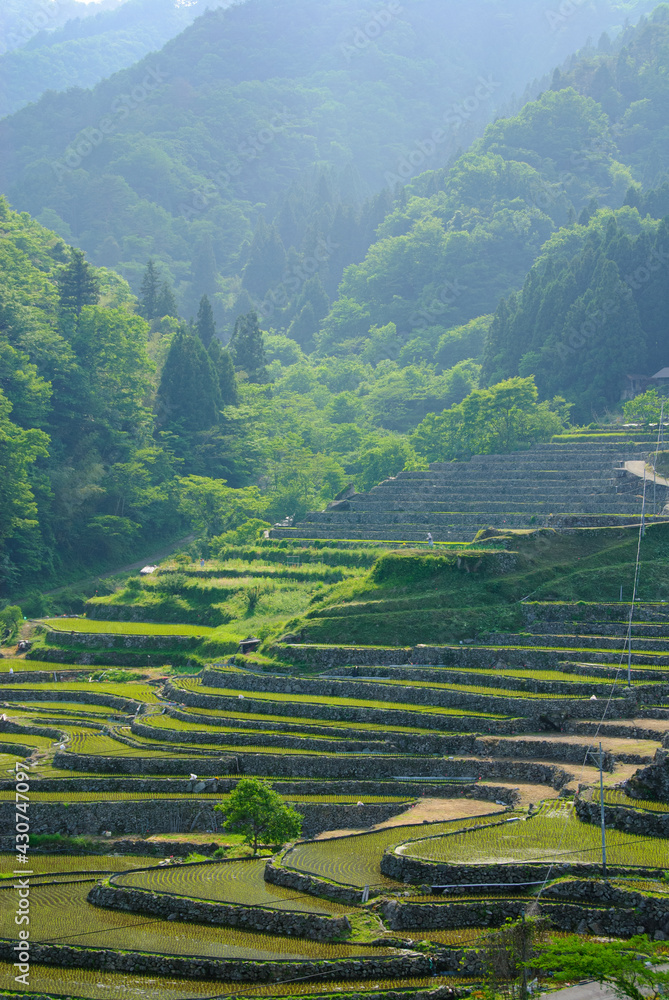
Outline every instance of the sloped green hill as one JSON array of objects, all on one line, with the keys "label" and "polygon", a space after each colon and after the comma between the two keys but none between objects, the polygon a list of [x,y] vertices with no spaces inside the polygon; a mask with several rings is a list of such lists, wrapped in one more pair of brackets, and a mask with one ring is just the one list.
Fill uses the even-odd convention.
[{"label": "sloped green hill", "polygon": [[20,42],[0,57],[0,117],[13,113],[27,104],[38,100],[46,90],[64,91],[72,87],[88,88],[104,78],[136,62],[148,53],[161,47],[207,9],[228,5],[229,0],[199,1],[177,4],[172,0],[128,0],[113,9],[100,11],[100,4],[70,3],[68,20],[62,24],[64,5],[61,0],[50,7],[42,2],[31,16],[24,3],[23,20],[6,34]]},{"label": "sloped green hill", "polygon": [[[159,51],[90,90],[48,95],[1,124],[0,143],[5,151],[0,186],[12,203],[84,248],[96,263],[115,267],[138,287],[140,269],[151,254],[163,261],[177,284],[183,311],[194,314],[203,291],[215,298],[220,315],[237,300],[259,211],[278,225],[278,237],[262,260],[263,282],[245,281],[245,292],[261,300],[281,284],[290,247],[316,263],[326,281],[331,257],[335,284],[342,267],[364,251],[346,215],[334,223],[338,204],[356,205],[362,197],[428,167],[437,167],[470,141],[504,101],[568,56],[591,33],[618,26],[626,14],[646,9],[646,3],[616,4],[600,0],[554,26],[530,0],[460,4],[417,0],[372,11],[358,0],[285,0],[252,0],[223,11],[211,11]],[[283,309],[286,288],[280,288],[274,306]],[[293,256],[287,263],[297,273],[299,261]],[[297,290],[305,283],[296,274]]]},{"label": "sloped green hill", "polygon": [[[661,296],[657,301],[664,239],[658,226],[627,212],[618,217],[617,260],[623,272],[604,276],[590,259],[608,217],[586,226],[599,205],[618,210],[625,202],[659,219],[668,211],[664,179],[669,168],[666,143],[667,65],[669,46],[669,6],[660,5],[650,19],[625,33],[613,52],[606,43],[576,61],[566,77],[556,71],[551,88],[516,114],[488,126],[483,137],[448,170],[425,173],[403,191],[362,263],[346,270],[335,302],[315,338],[323,355],[373,354],[377,360],[399,359],[401,364],[454,362],[481,355],[480,346],[500,299],[522,286],[530,259],[541,259],[521,307],[512,302],[499,308],[485,351],[485,376],[490,382],[514,375],[540,374],[544,394],[560,393],[577,403],[577,419],[591,419],[591,410],[617,404],[626,370],[650,374],[661,364]],[[569,307],[584,311],[592,299],[615,296],[624,291],[630,309],[617,312],[620,335],[611,361],[593,386],[589,356],[586,369],[553,359],[555,341],[567,337]],[[556,278],[555,294],[544,299],[545,315],[539,312],[530,288],[553,278],[544,268],[552,259]],[[644,281],[643,294],[625,285],[625,273],[644,265],[651,254],[652,282]],[[566,281],[556,277],[577,267],[581,247],[588,264]],[[653,253],[660,253],[656,280]],[[607,292],[590,291],[592,281]]]}]

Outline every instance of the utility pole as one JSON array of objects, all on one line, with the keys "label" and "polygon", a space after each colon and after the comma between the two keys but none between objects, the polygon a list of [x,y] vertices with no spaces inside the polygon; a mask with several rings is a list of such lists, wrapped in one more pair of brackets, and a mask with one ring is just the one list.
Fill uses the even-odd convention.
[{"label": "utility pole", "polygon": [[644,477],[643,496],[642,503],[641,526],[641,536],[645,538],[645,517],[646,495],[646,485],[647,481],[646,474],[646,468],[644,463]]},{"label": "utility pole", "polygon": [[603,782],[603,762],[604,758],[601,741],[599,743],[599,752],[598,756],[594,751],[589,750],[586,756],[593,756],[597,762],[599,768],[600,778],[600,817],[602,848],[602,878],[607,879],[606,839],[605,816],[604,783]]},{"label": "utility pole", "polygon": [[599,746],[600,789],[600,814],[601,826],[602,848],[602,875],[603,879],[607,879],[606,843],[605,824],[605,806],[604,797],[603,774],[603,754],[601,740]]},{"label": "utility pole", "polygon": [[527,946],[526,942],[527,938],[526,912],[524,906],[522,914],[522,964],[520,990],[520,1000],[528,1000],[528,990],[527,969],[526,965],[527,957]]},{"label": "utility pole", "polygon": [[632,622],[633,608],[630,609],[628,636],[628,689],[632,687],[631,665],[632,651],[631,639],[632,635]]}]

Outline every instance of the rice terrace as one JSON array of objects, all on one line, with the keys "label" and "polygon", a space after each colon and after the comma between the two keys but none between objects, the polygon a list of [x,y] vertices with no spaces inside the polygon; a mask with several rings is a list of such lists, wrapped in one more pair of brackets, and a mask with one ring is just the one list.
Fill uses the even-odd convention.
[{"label": "rice terrace", "polygon": [[0,0],[0,1000],[667,1000],[669,982],[669,0]]},{"label": "rice terrace", "polygon": [[[129,994],[167,1000],[225,995],[289,996],[467,994],[490,980],[490,935],[528,916],[553,938],[669,940],[669,625],[669,519],[663,515],[666,487],[641,514],[638,480],[623,463],[653,447],[649,435],[629,431],[564,435],[541,449],[491,460],[513,482],[504,516],[471,510],[466,536],[453,541],[435,527],[434,547],[364,523],[332,539],[303,528],[274,528],[253,544],[230,543],[205,558],[191,546],[161,560],[149,573],[121,573],[77,615],[27,619],[1,660],[3,878],[0,882],[2,981],[5,995],[92,998]],[[420,510],[426,482],[432,508],[456,506],[472,469],[465,465],[401,475],[348,502],[348,510],[375,504],[377,521],[387,523],[384,494],[404,490]],[[236,795],[251,778],[272,789],[282,812],[302,819],[289,835],[248,837],[225,826]],[[29,887],[30,988],[21,990],[15,981],[17,879]],[[581,489],[579,506],[551,498],[545,515],[546,494]],[[563,470],[577,460],[584,472],[565,485]],[[532,493],[533,513],[524,508],[523,490]]]}]

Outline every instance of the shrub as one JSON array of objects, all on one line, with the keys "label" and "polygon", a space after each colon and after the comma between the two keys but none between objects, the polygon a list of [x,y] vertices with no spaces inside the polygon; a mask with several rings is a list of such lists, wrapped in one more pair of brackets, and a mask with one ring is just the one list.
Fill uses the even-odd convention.
[{"label": "shrub", "polygon": [[23,619],[21,608],[15,605],[9,605],[0,610],[0,642],[9,642],[17,635],[20,625]]}]

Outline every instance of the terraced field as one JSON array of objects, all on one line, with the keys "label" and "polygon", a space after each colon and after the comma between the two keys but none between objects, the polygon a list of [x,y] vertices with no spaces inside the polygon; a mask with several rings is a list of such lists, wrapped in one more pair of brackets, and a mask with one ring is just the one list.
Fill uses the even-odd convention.
[{"label": "terraced field", "polygon": [[[323,943],[274,935],[253,933],[225,927],[211,927],[203,924],[179,923],[94,907],[87,902],[90,883],[69,883],[31,887],[31,940],[96,948],[110,948],[155,954],[268,961],[279,961],[309,959],[330,961],[345,958],[384,956],[384,949],[366,948],[354,945]],[[0,940],[14,938],[16,900],[11,892],[0,893]]]},{"label": "terraced field", "polygon": [[221,902],[226,902],[332,915],[350,912],[351,908],[328,900],[274,885],[264,880],[265,860],[242,860],[238,861],[182,866],[134,873],[114,878],[114,885],[137,887],[155,892],[165,892],[176,895]]},{"label": "terraced field", "polygon": [[[74,968],[66,969],[31,963],[31,983],[35,993],[92,1000],[107,1000],[118,997],[140,998],[146,1000],[208,1000],[219,995],[245,995],[239,981],[203,980],[187,980],[157,976],[142,976]],[[313,979],[282,984],[280,980],[271,984],[255,983],[248,995],[274,997],[311,996],[329,998],[348,992],[376,994],[386,991],[433,989],[440,985],[457,986],[473,985],[473,980],[450,976],[445,979],[441,977],[402,979],[349,980],[319,983],[316,989]],[[10,963],[0,962],[0,990],[15,990],[15,971]]]},{"label": "terraced field", "polygon": [[[398,848],[397,852],[408,857],[448,864],[499,864],[559,862],[567,859],[572,863],[596,863],[601,856],[601,835],[597,827],[583,824],[575,817],[571,805],[557,805],[549,804],[532,817],[509,818],[506,823],[452,836],[437,836],[406,843]],[[662,838],[642,837],[613,829],[607,833],[607,855],[610,865],[637,866],[661,868],[667,861],[667,842]]]},{"label": "terraced field", "polygon": [[[90,601],[85,618],[46,620],[47,634],[34,633],[30,660],[15,654],[0,661],[0,848],[12,850],[15,747],[30,758],[32,832],[57,835],[70,855],[31,852],[36,941],[212,960],[238,960],[242,979],[255,961],[276,962],[276,985],[253,985],[255,995],[284,995],[281,962],[355,961],[346,978],[322,988],[323,993],[426,984],[422,963],[476,944],[482,927],[405,927],[406,940],[424,939],[427,952],[391,946],[399,934],[383,922],[381,895],[417,904],[436,902],[419,881],[395,879],[380,870],[384,857],[457,865],[598,862],[600,828],[577,818],[570,800],[580,784],[595,786],[600,777],[593,752],[602,741],[607,812],[663,821],[668,802],[630,798],[618,784],[669,747],[669,639],[662,568],[649,572],[669,554],[669,532],[659,523],[647,529],[628,683],[626,648],[630,605],[612,599],[606,580],[624,577],[638,535],[616,527],[555,536],[531,532],[413,553],[377,543],[319,547],[279,541],[234,551],[218,562],[168,562],[147,580],[132,579],[112,596]],[[241,775],[268,778],[285,800],[303,812],[307,838],[275,856],[271,872],[264,858],[247,860],[241,839],[223,831],[213,805],[226,802]],[[186,985],[157,971],[150,978],[34,964],[34,988],[89,998],[133,991],[162,1000],[240,992],[240,979],[208,979],[202,970]],[[606,832],[610,865],[646,867],[651,874],[615,883],[662,897],[661,871],[667,867],[667,839],[617,828],[613,820]],[[104,873],[116,872],[109,885],[126,894],[144,888],[175,907],[192,903],[233,908],[222,927],[201,920],[92,905],[87,894]],[[326,634],[333,621],[350,640],[369,634],[359,623],[388,621],[387,645],[311,645],[303,640]],[[307,940],[290,932],[290,921],[305,914],[313,921],[350,917],[350,928],[336,941]],[[370,963],[402,955],[415,962],[415,974],[384,980]],[[142,854],[142,845],[171,855],[228,857],[220,862],[157,866],[158,857]],[[0,938],[12,938],[15,900],[0,880]],[[255,910],[277,914],[276,932],[245,931],[236,924]],[[253,633],[265,642],[259,654],[236,655],[237,641]],[[86,854],[79,836],[92,838],[104,853]],[[291,995],[314,994],[314,982],[290,986]],[[599,596],[585,577],[599,572],[604,582]],[[2,867],[9,875],[16,857],[5,852]],[[407,640],[393,642],[404,616]],[[501,898],[533,898],[527,889]]]},{"label": "terraced field", "polygon": [[486,825],[486,819],[462,820],[433,825],[426,829],[426,825],[407,826],[380,831],[376,833],[307,843],[292,848],[284,858],[284,866],[339,883],[363,888],[367,885],[399,890],[401,884],[382,875],[379,868],[380,859],[385,849],[411,838],[423,834],[429,829],[434,837],[442,833],[451,834],[460,829]]}]

